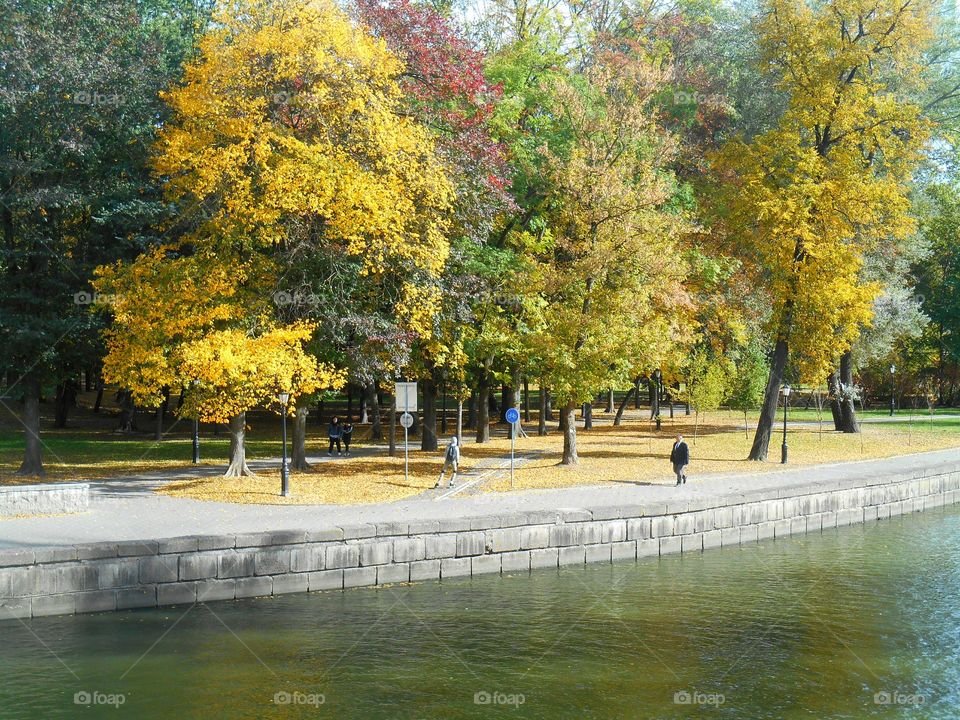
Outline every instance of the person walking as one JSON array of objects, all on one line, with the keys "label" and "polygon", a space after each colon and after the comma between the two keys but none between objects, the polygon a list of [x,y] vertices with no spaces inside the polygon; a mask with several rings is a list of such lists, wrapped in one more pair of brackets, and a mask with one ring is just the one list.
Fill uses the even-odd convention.
[{"label": "person walking", "polygon": [[352,434],[354,430],[354,426],[349,417],[348,417],[341,430],[341,434],[344,447],[344,455],[350,455],[350,446],[352,438]]},{"label": "person walking", "polygon": [[460,457],[460,449],[458,439],[455,435],[445,450],[444,462],[437,482],[434,488],[439,488],[442,486],[444,475],[449,466],[453,469],[449,482],[448,487],[453,487],[458,473],[458,468]]},{"label": "person walking", "polygon": [[332,456],[334,447],[336,445],[337,452],[337,456],[341,456],[341,447],[342,427],[339,422],[339,418],[335,415],[331,420],[328,426],[328,430],[329,446],[328,455]]},{"label": "person walking", "polygon": [[685,470],[690,461],[690,454],[688,445],[685,443],[682,435],[677,435],[676,439],[671,452],[670,458],[677,480],[676,485],[685,484],[687,479]]}]

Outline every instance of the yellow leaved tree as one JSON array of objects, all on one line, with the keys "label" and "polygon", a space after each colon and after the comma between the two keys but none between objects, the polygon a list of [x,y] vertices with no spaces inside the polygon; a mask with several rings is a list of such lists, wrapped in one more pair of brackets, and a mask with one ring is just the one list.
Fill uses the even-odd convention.
[{"label": "yellow leaved tree", "polygon": [[929,1],[837,0],[814,4],[801,0],[766,0],[759,23],[760,46],[765,70],[772,74],[789,102],[773,128],[749,140],[734,138],[717,154],[716,163],[728,228],[748,257],[755,258],[772,304],[771,333],[775,343],[762,412],[749,458],[765,460],[780,392],[791,351],[794,369],[801,379],[821,380],[869,320],[877,287],[860,279],[865,253],[878,243],[898,241],[914,230],[907,199],[910,176],[929,131],[919,107],[904,99],[903,90],[922,81],[921,54],[930,38],[933,15]]}]

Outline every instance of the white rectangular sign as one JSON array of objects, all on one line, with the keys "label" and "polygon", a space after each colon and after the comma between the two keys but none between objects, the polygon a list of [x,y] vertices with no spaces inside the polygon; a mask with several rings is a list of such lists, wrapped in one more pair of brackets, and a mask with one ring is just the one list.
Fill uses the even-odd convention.
[{"label": "white rectangular sign", "polygon": [[397,412],[417,412],[417,382],[397,382],[395,385],[396,408]]}]

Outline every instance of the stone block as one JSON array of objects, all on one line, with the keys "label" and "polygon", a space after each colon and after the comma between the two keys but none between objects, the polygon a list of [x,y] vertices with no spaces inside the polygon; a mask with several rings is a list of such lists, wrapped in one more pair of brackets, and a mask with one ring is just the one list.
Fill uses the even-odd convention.
[{"label": "stone block", "polygon": [[237,579],[206,579],[198,582],[196,587],[197,591],[197,602],[205,602],[227,600],[235,599]]},{"label": "stone block", "polygon": [[174,555],[155,555],[139,557],[139,582],[143,584],[176,582],[178,578],[178,558]]},{"label": "stone block", "polygon": [[806,516],[806,533],[820,533],[822,529],[822,517],[821,513],[814,513],[816,514]]},{"label": "stone block", "polygon": [[559,565],[583,565],[586,561],[586,552],[584,546],[574,546],[570,547],[559,547]]},{"label": "stone block", "polygon": [[659,537],[659,555],[663,555],[681,552],[681,540],[680,536]]},{"label": "stone block", "polygon": [[420,520],[409,523],[409,530],[408,534],[412,536],[416,535],[433,534],[439,532],[439,520]]},{"label": "stone block", "polygon": [[759,540],[758,525],[747,525],[740,527],[740,544],[754,543]]},{"label": "stone block", "polygon": [[470,530],[484,530],[501,527],[501,521],[499,516],[491,515],[486,516],[476,517],[470,519]]},{"label": "stone block", "polygon": [[602,527],[602,535],[601,542],[608,543],[622,542],[627,540],[627,520],[615,520],[603,522]]},{"label": "stone block", "polygon": [[703,550],[703,533],[694,533],[681,536],[681,548],[682,552],[699,552]]},{"label": "stone block", "polygon": [[235,598],[261,597],[269,596],[273,594],[273,584],[272,577],[268,576],[237,578],[235,588]]},{"label": "stone block", "polygon": [[622,542],[615,542],[610,544],[611,548],[611,555],[612,561],[625,560],[635,560],[637,556],[637,541],[624,541]]},{"label": "stone block", "polygon": [[836,528],[837,514],[835,511],[826,511],[821,513],[820,512],[821,524],[821,529]]},{"label": "stone block", "polygon": [[642,539],[648,539],[652,537],[651,518],[644,517],[642,518],[632,518],[627,521],[627,539],[633,540]]},{"label": "stone block", "polygon": [[589,545],[585,547],[585,563],[607,563],[611,562],[611,550],[609,545],[599,544],[594,545]]},{"label": "stone block", "polygon": [[757,528],[758,540],[773,539],[775,531],[775,521],[766,521],[761,523],[757,524]]},{"label": "stone block", "polygon": [[471,557],[463,557],[461,558],[445,558],[441,560],[440,574],[442,578],[462,576],[469,576],[471,573]]},{"label": "stone block", "polygon": [[519,551],[515,552],[509,552],[501,554],[501,566],[502,572],[525,572],[530,570],[530,551]]},{"label": "stone block", "polygon": [[95,544],[76,545],[77,557],[81,560],[88,560],[104,558],[114,558],[118,556],[117,545],[108,543],[95,543]]},{"label": "stone block", "polygon": [[583,523],[571,523],[567,524],[554,525],[549,527],[549,545],[553,547],[559,547],[576,546],[581,544],[581,539],[583,535],[582,528]]},{"label": "stone block", "polygon": [[[231,535],[209,535],[197,537],[197,551],[204,551],[226,549],[234,548],[237,544],[237,536]],[[246,542],[251,536],[245,535],[239,546],[247,546]],[[258,535],[257,540],[263,539],[263,535]],[[259,542],[249,543],[252,544],[259,544]]]},{"label": "stone block", "polygon": [[179,579],[183,581],[216,578],[218,571],[218,555],[215,553],[202,553],[192,554],[179,555]]},{"label": "stone block", "polygon": [[471,558],[471,574],[473,575],[497,573],[501,573],[501,555],[497,554],[490,554],[488,555],[475,556]]},{"label": "stone block", "polygon": [[158,554],[159,550],[159,542],[155,540],[139,540],[135,541],[128,541],[117,543],[117,554],[121,557],[138,557]]},{"label": "stone block", "polygon": [[656,556],[660,555],[660,539],[656,538],[636,540],[637,552],[637,558]]},{"label": "stone block", "polygon": [[82,564],[78,563],[48,568],[56,574],[55,593],[69,593],[99,589],[99,576],[96,568],[88,564]]},{"label": "stone block", "polygon": [[721,547],[722,545],[722,531],[717,529],[704,532],[702,536],[704,550]]},{"label": "stone block", "polygon": [[255,554],[254,565],[254,573],[259,576],[290,573],[291,569],[291,550],[288,548],[275,548],[273,549],[257,551]]},{"label": "stone block", "polygon": [[804,516],[796,516],[790,518],[790,534],[802,534],[806,532],[807,524],[807,518]]},{"label": "stone block", "polygon": [[96,590],[76,593],[75,602],[75,609],[76,613],[110,612],[117,610],[117,594],[115,590]]},{"label": "stone block", "polygon": [[159,553],[164,554],[194,552],[199,550],[199,538],[195,536],[180,537],[161,539],[158,546]]},{"label": "stone block", "polygon": [[156,607],[158,603],[157,598],[157,585],[145,585],[132,588],[123,588],[116,591],[117,610],[121,610],[151,607]]},{"label": "stone block", "polygon": [[358,545],[360,552],[360,566],[372,566],[390,563],[393,559],[393,541],[389,540],[380,541],[364,542]]},{"label": "stone block", "polygon": [[[77,554],[77,549],[73,546],[53,546],[55,547],[38,548],[34,549],[33,553],[36,564],[47,563],[54,563],[74,561],[78,559]],[[4,563],[0,560],[0,568]]]},{"label": "stone block", "polygon": [[457,536],[451,532],[438,535],[425,537],[425,559],[451,558],[456,556],[457,546]]},{"label": "stone block", "polygon": [[424,538],[415,537],[394,540],[393,549],[393,556],[394,562],[409,562],[423,560],[426,556],[425,542]]},{"label": "stone block", "polygon": [[471,522],[471,518],[445,518],[438,521],[439,525],[438,529],[440,533],[452,533],[470,530]]},{"label": "stone block", "polygon": [[28,597],[20,598],[0,598],[0,620],[31,618],[31,599]]},{"label": "stone block", "polygon": [[464,532],[457,534],[457,542],[456,553],[457,557],[480,555],[484,553],[486,546],[486,536],[484,532],[480,531],[475,531],[471,532]]},{"label": "stone block", "polygon": [[521,529],[521,549],[546,548],[550,545],[550,526],[541,526],[525,527]]},{"label": "stone block", "polygon": [[324,569],[325,565],[325,560],[326,548],[318,545],[304,545],[291,549],[290,560],[290,568],[292,573],[302,573],[311,572]]},{"label": "stone block", "polygon": [[598,544],[604,542],[604,522],[596,521],[595,522],[581,523],[580,532],[578,540],[578,544]]},{"label": "stone block", "polygon": [[159,606],[190,604],[197,602],[197,583],[194,581],[187,582],[165,583],[157,586],[157,598]]},{"label": "stone block", "polygon": [[732,507],[722,507],[714,509],[712,527],[714,529],[722,529],[734,527],[734,513]]},{"label": "stone block", "polygon": [[90,561],[88,564],[97,570],[99,589],[107,589],[136,586],[139,582],[139,560],[131,558],[126,559],[102,560]]},{"label": "stone block", "polygon": [[37,617],[75,614],[76,610],[75,602],[76,598],[76,594],[71,593],[67,594],[58,594],[46,595],[32,598],[32,616]]},{"label": "stone block", "polygon": [[305,592],[309,589],[309,574],[306,572],[272,575],[273,587],[273,594],[276,595]]},{"label": "stone block", "polygon": [[402,522],[384,522],[375,524],[377,537],[406,536],[409,534],[409,524]]},{"label": "stone block", "polygon": [[520,549],[521,539],[521,529],[512,527],[491,530],[486,533],[486,543],[494,553],[499,553],[515,551]]},{"label": "stone block", "polygon": [[326,548],[325,567],[329,569],[335,569],[359,566],[359,546],[354,544],[352,545],[331,545]]},{"label": "stone block", "polygon": [[720,530],[721,545],[722,547],[739,545],[741,541],[741,527],[727,527]]},{"label": "stone block", "polygon": [[410,565],[407,563],[398,563],[394,564],[377,566],[376,585],[383,585],[409,582],[410,578]]},{"label": "stone block", "polygon": [[656,538],[668,537],[674,535],[675,523],[674,516],[662,515],[651,518],[651,537]]},{"label": "stone block", "polygon": [[531,569],[557,567],[559,563],[559,555],[558,548],[544,548],[542,549],[532,549],[530,552],[530,565]]},{"label": "stone block", "polygon": [[438,559],[427,559],[429,560],[415,561],[410,563],[410,580],[415,581],[434,580],[440,578],[440,569],[441,561]]},{"label": "stone block", "polygon": [[336,569],[308,573],[308,585],[310,591],[341,589],[344,587],[343,582],[343,570]]},{"label": "stone block", "polygon": [[337,527],[325,528],[327,529],[308,531],[306,537],[307,542],[327,542],[340,541],[344,539],[342,528]]},{"label": "stone block", "polygon": [[269,544],[274,546],[293,545],[305,543],[307,539],[307,534],[305,531],[293,530],[281,530],[269,533]]}]

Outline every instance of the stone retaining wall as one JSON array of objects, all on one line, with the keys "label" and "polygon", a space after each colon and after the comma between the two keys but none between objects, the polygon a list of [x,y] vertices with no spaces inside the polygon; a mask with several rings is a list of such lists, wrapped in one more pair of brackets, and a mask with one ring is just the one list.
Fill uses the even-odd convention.
[{"label": "stone retaining wall", "polygon": [[934,472],[769,490],[730,498],[659,503],[637,506],[564,509],[442,520],[336,527],[314,532],[296,531],[215,536],[190,536],[150,541],[0,550],[0,619],[128,609],[416,581],[642,558],[680,552],[695,552],[885,518],[960,501],[960,466]]},{"label": "stone retaining wall", "polygon": [[89,506],[89,485],[85,483],[59,483],[57,484],[27,485],[0,487],[0,517],[5,516],[50,514],[73,513],[86,511]]}]

